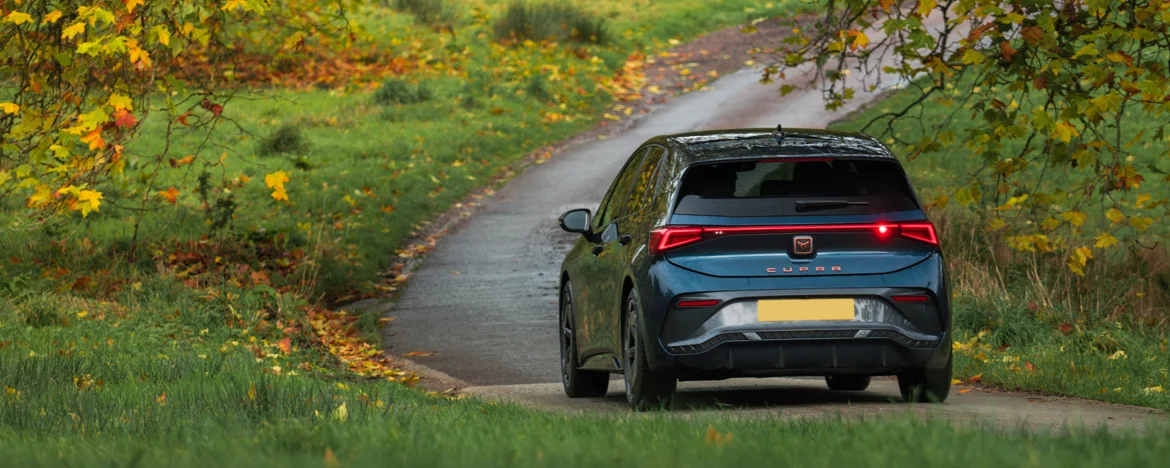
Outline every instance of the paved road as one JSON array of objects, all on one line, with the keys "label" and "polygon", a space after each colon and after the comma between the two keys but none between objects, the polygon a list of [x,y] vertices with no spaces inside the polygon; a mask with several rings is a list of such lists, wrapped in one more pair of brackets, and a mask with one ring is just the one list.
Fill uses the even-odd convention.
[{"label": "paved road", "polygon": [[[757,73],[747,70],[718,79],[710,90],[688,94],[662,106],[619,135],[574,146],[514,178],[472,218],[445,237],[415,273],[388,314],[396,319],[385,331],[391,354],[401,355],[413,351],[436,352],[433,356],[414,358],[419,364],[448,374],[467,386],[467,392],[555,409],[626,411],[618,382],[611,383],[610,398],[599,400],[569,400],[561,393],[556,325],[558,265],[576,237],[558,230],[556,218],[567,209],[585,207],[595,209],[621,164],[638,145],[655,135],[707,129],[746,127],[823,127],[849,109],[833,113],[824,110],[819,92],[797,92],[781,98],[776,85],[759,85]],[[725,402],[771,414],[777,405],[792,414],[813,414],[842,410],[867,414],[918,410],[889,402],[898,393],[892,381],[878,381],[868,393],[831,393],[824,389],[822,380],[766,379],[680,384],[683,400],[704,408]],[[1046,424],[1079,419],[1116,425],[1147,419],[1149,411],[1071,399],[1030,400],[1021,394],[983,393],[978,390],[959,395],[936,411],[952,416],[967,415],[1004,421],[1023,418],[1027,424]],[[873,98],[861,93],[854,106]]]}]

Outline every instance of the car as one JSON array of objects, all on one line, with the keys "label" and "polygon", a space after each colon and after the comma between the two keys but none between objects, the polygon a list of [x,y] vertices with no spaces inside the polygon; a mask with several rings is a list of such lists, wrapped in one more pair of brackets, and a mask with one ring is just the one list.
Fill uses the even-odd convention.
[{"label": "car", "polygon": [[807,129],[778,128],[725,130],[658,136],[642,144],[626,161],[595,212],[575,208],[558,218],[561,229],[581,235],[561,263],[559,325],[562,382],[567,397],[604,397],[612,374],[622,374],[628,401],[635,409],[668,405],[679,380],[716,380],[736,377],[823,376],[830,390],[859,391],[867,389],[873,376],[895,376],[904,401],[941,402],[948,397],[952,377],[950,292],[945,261],[936,231],[897,158],[884,144],[864,134]]}]

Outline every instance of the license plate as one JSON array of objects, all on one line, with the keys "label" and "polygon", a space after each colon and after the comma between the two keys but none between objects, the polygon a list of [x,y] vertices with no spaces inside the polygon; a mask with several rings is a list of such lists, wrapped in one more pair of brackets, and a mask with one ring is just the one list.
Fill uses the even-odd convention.
[{"label": "license plate", "polygon": [[757,304],[758,321],[763,322],[798,321],[846,321],[854,319],[854,300],[850,298],[843,299],[800,299],[760,300]]}]

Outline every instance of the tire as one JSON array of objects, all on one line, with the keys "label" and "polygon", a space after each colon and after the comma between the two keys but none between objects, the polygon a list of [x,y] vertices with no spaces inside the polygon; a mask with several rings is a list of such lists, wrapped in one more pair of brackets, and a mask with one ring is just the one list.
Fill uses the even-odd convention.
[{"label": "tire", "polygon": [[952,358],[949,357],[945,367],[938,369],[915,369],[898,375],[898,383],[903,400],[907,402],[936,403],[943,403],[948,398],[952,376]]},{"label": "tire", "polygon": [[826,377],[826,382],[829,389],[835,391],[863,391],[867,389],[871,382],[871,376],[861,375],[836,375]]},{"label": "tire", "polygon": [[626,296],[622,344],[623,354],[624,380],[627,399],[633,409],[642,410],[666,406],[670,401],[677,387],[677,379],[673,375],[651,370],[646,360],[645,341],[640,333],[640,312],[636,293],[632,291]]},{"label": "tire", "polygon": [[566,395],[571,398],[602,397],[607,393],[610,376],[609,372],[584,370],[578,368],[579,361],[575,334],[574,307],[571,284],[567,281],[562,289],[560,313],[559,314],[561,369],[563,387]]}]

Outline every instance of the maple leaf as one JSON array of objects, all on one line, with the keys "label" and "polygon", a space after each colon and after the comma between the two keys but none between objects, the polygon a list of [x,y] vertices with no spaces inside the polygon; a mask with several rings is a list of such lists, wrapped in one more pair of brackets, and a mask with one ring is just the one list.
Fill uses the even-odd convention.
[{"label": "maple leaf", "polygon": [[80,137],[81,142],[87,144],[90,150],[105,149],[106,143],[102,137],[100,128],[96,128]]},{"label": "maple leaf", "polygon": [[288,197],[283,184],[290,180],[287,174],[283,170],[266,175],[264,179],[267,187],[274,190],[271,195],[273,199],[280,201],[280,200],[289,201]]},{"label": "maple leaf", "polygon": [[36,188],[34,194],[29,197],[26,201],[26,207],[33,208],[42,206],[48,203],[52,196],[52,194],[48,186],[42,184]]},{"label": "maple leaf", "polygon": [[144,1],[142,0],[122,0],[126,8],[127,12],[132,14],[135,8],[135,7],[143,5]]},{"label": "maple leaf", "polygon": [[287,337],[278,342],[277,344],[283,354],[287,355],[291,354],[292,349],[291,346],[291,339]]},{"label": "maple leaf", "polygon": [[187,112],[180,115],[176,118],[177,121],[183,125],[185,126],[189,125],[187,120],[190,115],[190,112]]},{"label": "maple leaf", "polygon": [[137,119],[131,113],[124,109],[116,111],[113,115],[115,119],[115,125],[120,128],[129,128],[135,126],[137,123]]},{"label": "maple leaf", "polygon": [[20,106],[14,103],[10,102],[2,102],[0,105],[0,109],[6,114],[15,114],[19,112]]},{"label": "maple leaf", "polygon": [[156,35],[159,43],[165,46],[169,46],[169,43],[171,35],[169,30],[165,26],[161,25],[158,25],[151,29],[156,33]]},{"label": "maple leaf", "polygon": [[124,95],[118,94],[111,94],[106,102],[116,110],[133,110],[133,104],[132,99]]},{"label": "maple leaf", "polygon": [[181,194],[175,187],[171,187],[166,190],[158,192],[158,195],[162,197],[172,204],[175,204],[177,201],[177,197]]},{"label": "maple leaf", "polygon": [[15,11],[11,11],[5,18],[5,22],[11,23],[17,25],[18,25],[32,21],[32,17],[26,13]]},{"label": "maple leaf", "polygon": [[85,22],[81,22],[70,25],[62,30],[62,38],[68,40],[84,32],[85,28]]},{"label": "maple leaf", "polygon": [[86,217],[91,211],[95,212],[99,210],[103,196],[101,192],[89,190],[81,190],[77,197],[77,205],[75,205],[75,209],[80,210],[83,216]]},{"label": "maple leaf", "polygon": [[44,16],[43,19],[42,24],[49,24],[54,23],[59,20],[62,16],[62,11],[52,11]]}]

